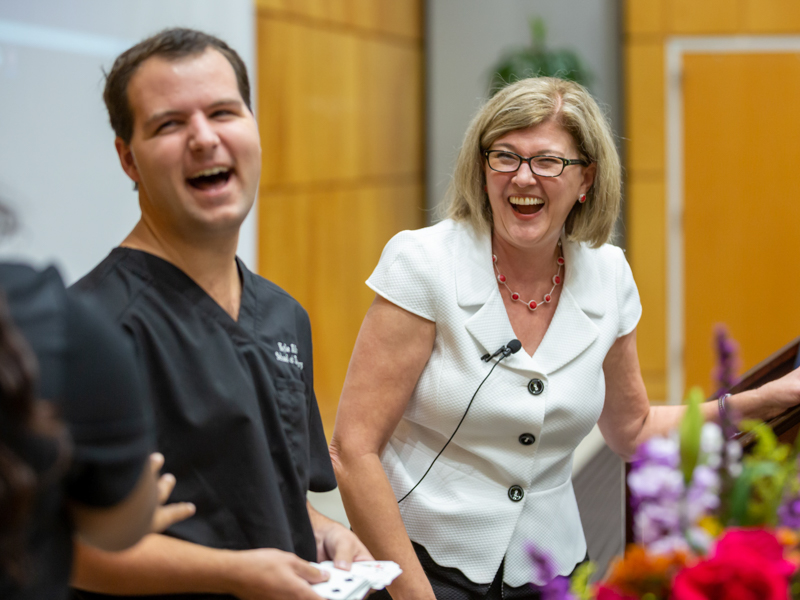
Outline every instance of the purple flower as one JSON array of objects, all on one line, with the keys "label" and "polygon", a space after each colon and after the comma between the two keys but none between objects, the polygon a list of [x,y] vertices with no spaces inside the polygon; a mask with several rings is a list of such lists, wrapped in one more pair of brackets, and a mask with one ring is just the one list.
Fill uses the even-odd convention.
[{"label": "purple flower", "polygon": [[781,505],[778,511],[778,517],[781,525],[792,529],[800,529],[800,497],[796,496],[793,496]]},{"label": "purple flower", "polygon": [[540,581],[551,581],[555,576],[555,568],[549,555],[542,551],[532,544],[528,544],[526,548],[534,568],[534,578]]},{"label": "purple flower", "polygon": [[547,582],[543,585],[530,584],[532,588],[540,593],[542,600],[576,600],[574,596],[570,593],[570,581],[567,577],[555,575],[555,568],[548,554],[540,550],[532,544],[528,544],[527,550],[534,567],[534,579]]},{"label": "purple flower", "polygon": [[662,538],[647,546],[647,549],[650,553],[655,554],[667,555],[676,553],[677,552],[688,552],[690,549],[688,544],[682,535],[678,534],[674,534]]},{"label": "purple flower", "polygon": [[688,516],[691,522],[695,522],[703,516],[718,508],[720,504],[719,494],[720,482],[720,478],[717,472],[709,467],[704,465],[699,465],[694,471],[692,480],[687,495],[687,500]]},{"label": "purple flower", "polygon": [[680,536],[680,528],[681,520],[677,502],[668,502],[663,504],[648,502],[640,505],[634,516],[634,530],[636,542],[644,545],[649,549],[654,544],[665,538],[673,536]]},{"label": "purple flower", "polygon": [[714,377],[718,384],[717,397],[729,392],[739,380],[737,373],[740,367],[738,355],[738,344],[731,338],[727,329],[722,323],[715,326],[715,341],[714,345],[717,359],[717,365],[714,372]]},{"label": "purple flower", "polygon": [[542,600],[576,600],[572,593],[570,591],[570,582],[569,578],[562,576],[557,576],[547,584],[543,586],[532,586],[540,592]]},{"label": "purple flower", "polygon": [[678,467],[680,459],[678,442],[672,439],[655,437],[648,440],[641,444],[637,449],[631,461],[631,466],[634,470],[644,465],[661,465],[675,469]]},{"label": "purple flower", "polygon": [[632,508],[634,512],[634,531],[637,542],[656,552],[663,547],[664,551],[677,546],[677,540],[682,540],[680,509],[685,490],[683,475],[678,468],[680,462],[678,442],[674,439],[662,438],[652,438],[639,446],[635,453],[628,479]]},{"label": "purple flower", "polygon": [[725,444],[725,453],[727,468],[729,475],[734,478],[738,477],[742,471],[741,456],[742,458],[742,449],[738,441],[732,440]]},{"label": "purple flower", "polygon": [[643,466],[637,469],[632,469],[628,477],[628,482],[635,510],[641,502],[652,501],[660,501],[677,503],[682,496],[684,489],[683,476],[677,469],[657,464]]}]

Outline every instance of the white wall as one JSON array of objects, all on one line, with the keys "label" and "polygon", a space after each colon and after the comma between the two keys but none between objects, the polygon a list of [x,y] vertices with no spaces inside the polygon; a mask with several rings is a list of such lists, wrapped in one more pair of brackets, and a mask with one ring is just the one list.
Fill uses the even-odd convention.
[{"label": "white wall", "polygon": [[606,105],[615,130],[619,135],[621,120],[621,96],[619,0],[428,0],[427,5],[427,152],[428,158],[427,183],[428,207],[435,207],[443,198],[464,133],[470,120],[485,99],[491,68],[506,50],[530,44],[529,21],[530,16],[542,16],[547,26],[547,45],[552,48],[567,48],[575,50],[595,75],[590,90],[601,103]]},{"label": "white wall", "polygon": [[[102,259],[132,228],[139,216],[137,196],[118,164],[113,144],[114,138],[102,100],[103,77],[101,68],[108,69],[117,55],[132,44],[164,28],[174,26],[193,27],[221,37],[239,52],[254,76],[254,12],[252,0],[3,0],[0,4],[0,195],[13,206],[20,222],[18,234],[0,243],[0,255],[33,261],[38,264],[57,263],[68,283],[76,280]],[[247,264],[255,264],[255,222],[251,215],[245,224],[239,250]]]}]

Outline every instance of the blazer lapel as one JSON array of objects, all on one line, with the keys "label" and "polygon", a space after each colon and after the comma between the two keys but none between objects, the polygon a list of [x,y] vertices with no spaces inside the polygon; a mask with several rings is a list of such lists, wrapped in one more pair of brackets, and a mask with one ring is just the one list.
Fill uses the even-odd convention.
[{"label": "blazer lapel", "polygon": [[562,293],[552,321],[533,357],[538,371],[549,374],[562,367],[578,356],[590,346],[599,335],[599,329],[581,308],[569,290],[565,288]]},{"label": "blazer lapel", "polygon": [[478,306],[484,304],[497,287],[491,257],[491,239],[488,234],[475,232],[471,226],[457,222],[456,226],[460,228],[460,234],[457,238],[456,250],[454,254],[456,293],[458,303],[460,307]]},{"label": "blazer lapel", "polygon": [[[495,288],[489,298],[477,312],[465,322],[465,328],[482,347],[485,352],[492,353],[516,337],[507,315],[499,290]],[[527,357],[524,350],[504,360],[504,364],[511,365],[511,359],[521,354]]]},{"label": "blazer lapel", "polygon": [[[605,311],[601,298],[599,277],[592,253],[578,243],[563,242],[565,261],[565,284],[553,319],[540,345],[531,359],[523,350],[503,360],[503,364],[510,368],[548,374],[562,367],[586,350],[600,334],[592,317],[602,317]],[[455,256],[456,293],[459,306],[463,308],[474,306],[480,307],[465,323],[466,329],[486,352],[492,353],[515,337],[495,277],[491,260],[491,242],[488,234],[475,233],[471,227],[459,224],[462,230]]]},{"label": "blazer lapel", "polygon": [[550,373],[562,367],[586,350],[599,335],[599,329],[593,319],[604,316],[605,307],[602,301],[602,289],[594,254],[579,243],[565,241],[562,246],[565,260],[565,281],[555,314],[545,335],[533,358],[538,368],[544,373]]},{"label": "blazer lapel", "polygon": [[[480,345],[484,352],[492,353],[515,337],[496,283],[491,258],[491,240],[489,235],[477,232],[470,226],[458,224],[461,229],[454,257],[457,302],[461,308],[479,307],[476,313],[466,321],[465,328]],[[511,357],[503,362],[509,363]]]}]

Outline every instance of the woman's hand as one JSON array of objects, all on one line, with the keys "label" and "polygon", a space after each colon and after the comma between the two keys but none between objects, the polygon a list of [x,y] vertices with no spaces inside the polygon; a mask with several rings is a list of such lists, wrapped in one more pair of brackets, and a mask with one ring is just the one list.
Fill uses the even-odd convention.
[{"label": "woman's hand", "polygon": [[726,400],[726,406],[729,413],[736,419],[757,419],[766,421],[779,415],[788,409],[800,404],[800,369],[795,369],[781,378],[768,382],[759,388],[738,393],[731,396]]},{"label": "woman's hand", "polygon": [[350,570],[353,561],[374,560],[369,551],[353,532],[341,524],[326,517],[314,509],[311,504],[307,503],[308,510],[317,545],[317,562],[331,560],[337,569]]},{"label": "woman's hand", "polygon": [[767,383],[756,391],[761,395],[761,401],[763,405],[763,414],[762,419],[768,419],[776,416],[788,409],[800,404],[800,368],[797,368],[780,378]]}]

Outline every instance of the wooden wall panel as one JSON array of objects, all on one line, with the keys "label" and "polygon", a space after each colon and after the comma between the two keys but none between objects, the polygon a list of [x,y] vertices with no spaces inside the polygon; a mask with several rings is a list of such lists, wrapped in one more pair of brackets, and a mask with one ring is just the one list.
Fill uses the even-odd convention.
[{"label": "wooden wall panel", "polygon": [[262,15],[281,18],[302,17],[327,22],[332,24],[354,27],[378,33],[408,37],[418,40],[422,38],[422,2],[403,0],[256,0],[256,5]]},{"label": "wooden wall panel", "polygon": [[[794,0],[627,0],[624,4],[626,132],[626,159],[629,259],[641,293],[644,311],[639,330],[639,353],[649,394],[652,400],[665,399],[667,369],[666,338],[666,216],[664,208],[667,169],[665,148],[666,136],[664,50],[670,36],[717,35],[779,35],[800,33],[800,3]],[[687,330],[697,331],[698,338],[687,339],[687,348],[694,347],[705,354],[704,360],[687,353],[686,364],[696,364],[687,375],[687,384],[700,377],[707,384],[707,373],[711,334],[707,326],[687,321]],[[702,130],[713,139],[719,132],[710,125],[715,122],[720,130],[735,130],[742,119],[747,123],[747,116],[716,113],[716,104],[707,98],[697,102],[707,102],[706,122]],[[708,230],[714,229],[717,220],[726,218],[727,210],[714,203],[716,213],[705,214],[702,226]],[[697,266],[710,264],[706,257],[695,254],[703,251],[689,244],[685,249],[688,263]],[[750,89],[775,91],[784,85],[785,75],[775,73],[775,77],[761,87],[751,85]],[[728,154],[749,149],[755,146],[738,147],[728,140],[728,144],[718,146],[724,165]],[[770,344],[774,342],[768,333],[764,342],[753,342],[753,355],[761,351],[757,344]],[[758,324],[758,317],[741,314],[743,318]],[[762,92],[760,109],[763,113],[766,106]],[[785,275],[774,279],[787,283]],[[765,208],[759,215],[768,215],[770,210]],[[701,178],[694,183],[703,185]]]},{"label": "wooden wall panel", "polygon": [[260,97],[259,111],[262,118],[272,120],[272,115],[281,115],[281,121],[277,127],[262,127],[262,142],[265,149],[273,153],[267,156],[262,175],[262,187],[316,183],[393,176],[406,176],[419,173],[422,148],[422,129],[408,124],[422,124],[422,74],[419,48],[411,45],[401,46],[349,35],[345,32],[321,30],[309,34],[309,28],[301,24],[264,19],[259,28],[259,75],[269,81],[280,81],[280,85],[265,86]]},{"label": "wooden wall panel", "polygon": [[739,0],[667,0],[667,10],[668,27],[670,32],[681,35],[702,33],[727,34],[735,33],[740,25]]},{"label": "wooden wall panel", "polygon": [[637,132],[637,136],[627,135],[626,154],[628,161],[627,168],[632,171],[652,171],[663,173],[665,156],[665,139],[663,123],[664,103],[664,85],[663,70],[664,56],[663,45],[658,41],[638,43],[630,43],[625,53],[626,81],[626,124],[628,130]]},{"label": "wooden wall panel", "polygon": [[308,310],[313,328],[316,391],[327,434],[332,431],[339,395],[360,324],[374,294],[363,284],[376,265],[384,245],[397,231],[424,226],[423,169],[423,94],[421,0],[286,0],[258,0],[258,94],[263,163],[259,202],[259,272],[288,291]]},{"label": "wooden wall panel", "polygon": [[796,0],[773,0],[766,2],[762,0],[743,0],[743,14],[742,19],[747,29],[755,33],[795,33],[800,31],[800,2]]},{"label": "wooden wall panel", "polygon": [[[626,200],[628,208],[628,222],[637,224],[628,228],[627,237],[628,258],[636,268],[634,274],[642,305],[643,311],[637,330],[637,343],[642,374],[650,397],[656,399],[666,399],[666,381],[665,372],[667,339],[664,325],[666,318],[666,288],[664,276],[666,268],[666,253],[665,228],[663,219],[648,218],[653,215],[663,214],[665,209],[665,191],[661,177],[648,175],[641,177],[630,177],[626,187]],[[645,264],[648,268],[637,268]]]},{"label": "wooden wall panel", "polygon": [[647,34],[662,33],[664,26],[664,5],[666,0],[637,0],[632,2],[627,2],[625,6],[624,17],[624,29],[627,35],[632,36],[643,34]]},{"label": "wooden wall panel", "polygon": [[308,190],[264,192],[259,199],[259,231],[262,240],[260,270],[270,279],[288,291],[308,310],[312,321],[314,344],[316,391],[328,434],[334,422],[337,404],[352,349],[363,317],[375,295],[364,283],[377,263],[384,245],[398,230],[419,228],[422,222],[423,182],[413,182],[406,184],[344,187],[337,190]]}]

